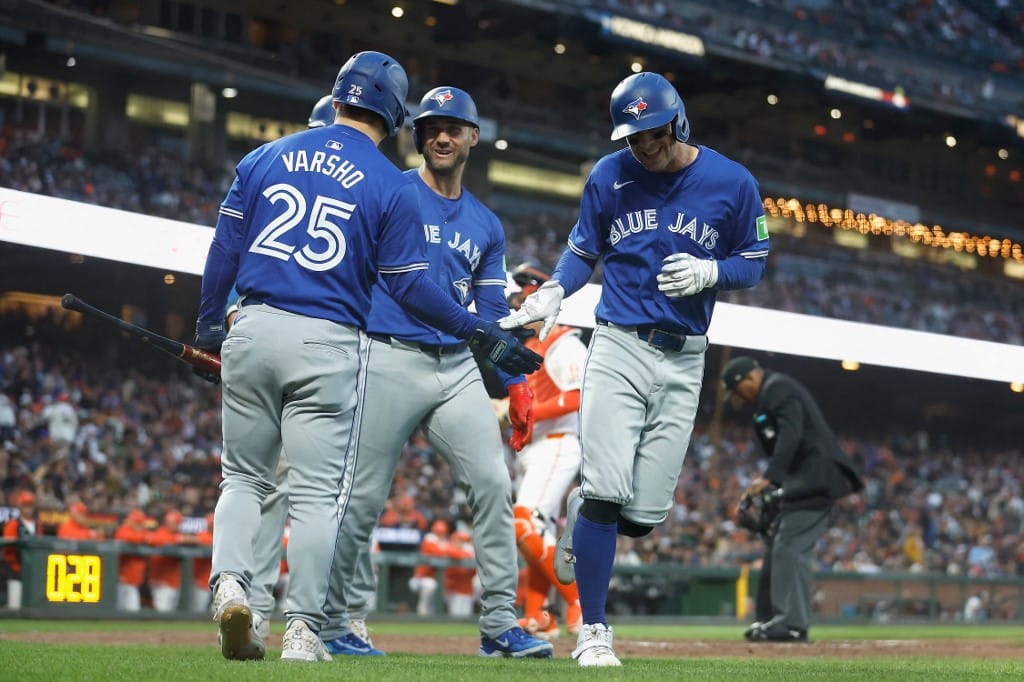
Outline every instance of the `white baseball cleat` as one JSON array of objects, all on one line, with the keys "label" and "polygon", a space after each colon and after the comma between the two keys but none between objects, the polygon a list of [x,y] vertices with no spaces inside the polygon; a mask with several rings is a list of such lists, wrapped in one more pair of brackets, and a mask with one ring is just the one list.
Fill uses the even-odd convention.
[{"label": "white baseball cleat", "polygon": [[572,584],[575,580],[575,557],[573,549],[573,536],[574,528],[583,500],[580,487],[576,487],[568,494],[567,503],[566,525],[558,539],[554,567],[555,574],[560,583],[567,585]]},{"label": "white baseball cleat", "polygon": [[615,654],[612,647],[613,635],[611,627],[600,623],[583,625],[578,636],[577,647],[571,654],[580,667],[621,667],[622,663]]},{"label": "white baseball cleat", "polygon": [[214,621],[219,624],[218,641],[224,658],[231,660],[262,660],[265,654],[265,645],[255,628],[254,615],[249,607],[244,589],[232,574],[222,574],[218,580],[213,599]]},{"label": "white baseball cleat", "polygon": [[306,622],[298,619],[290,621],[283,638],[281,661],[314,662],[332,662],[332,657],[318,635],[311,631]]}]

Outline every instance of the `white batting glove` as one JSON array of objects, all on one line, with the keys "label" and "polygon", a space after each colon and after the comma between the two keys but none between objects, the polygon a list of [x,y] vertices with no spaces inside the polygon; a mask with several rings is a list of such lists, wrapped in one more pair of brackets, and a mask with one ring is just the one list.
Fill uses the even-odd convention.
[{"label": "white batting glove", "polygon": [[525,299],[518,310],[505,317],[498,320],[500,327],[507,330],[522,327],[531,322],[543,320],[543,325],[539,333],[538,337],[542,342],[552,329],[557,319],[565,292],[557,280],[549,280],[540,286],[539,289]]},{"label": "white batting glove", "polygon": [[692,296],[703,290],[716,284],[718,280],[718,264],[716,259],[699,259],[687,253],[677,253],[664,258],[662,271],[657,277],[658,287],[668,298],[678,298]]}]

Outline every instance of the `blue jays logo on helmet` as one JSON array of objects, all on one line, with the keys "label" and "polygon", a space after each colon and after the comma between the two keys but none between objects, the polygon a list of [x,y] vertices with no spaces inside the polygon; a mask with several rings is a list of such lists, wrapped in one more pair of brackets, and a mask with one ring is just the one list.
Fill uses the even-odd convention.
[{"label": "blue jays logo on helmet", "polygon": [[425,119],[431,117],[446,117],[461,121],[479,129],[479,117],[475,103],[468,93],[458,88],[450,86],[439,86],[427,92],[420,101],[420,112],[414,117],[413,140],[416,150],[421,150],[424,142],[421,130],[421,122]]},{"label": "blue jays logo on helmet", "polygon": [[623,113],[631,114],[638,120],[643,112],[649,107],[642,97],[638,97],[632,101],[623,109]]},{"label": "blue jays logo on helmet", "polygon": [[439,92],[437,92],[430,98],[437,102],[439,106],[443,107],[446,103],[451,101],[455,98],[452,94],[450,89],[446,89]]},{"label": "blue jays logo on helmet", "polygon": [[639,132],[658,128],[673,122],[673,134],[678,141],[685,142],[689,136],[689,125],[682,100],[674,86],[660,74],[649,72],[643,72],[626,77],[613,90],[610,100],[610,112],[613,125],[611,140],[619,140]]}]

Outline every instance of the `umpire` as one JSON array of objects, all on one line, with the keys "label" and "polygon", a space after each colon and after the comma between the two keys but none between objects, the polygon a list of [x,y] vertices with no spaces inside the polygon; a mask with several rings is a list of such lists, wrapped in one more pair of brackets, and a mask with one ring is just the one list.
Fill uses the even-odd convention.
[{"label": "umpire", "polygon": [[812,550],[828,526],[831,509],[834,501],[863,489],[863,483],[856,465],[845,456],[813,397],[803,385],[791,377],[762,367],[752,357],[740,356],[730,361],[723,370],[722,379],[733,406],[752,402],[754,409],[754,429],[769,461],[764,473],[750,484],[743,496],[744,500],[756,497],[780,500],[778,515],[764,534],[766,546],[762,572],[758,586],[757,621],[744,634],[751,641],[807,641],[811,614]]}]

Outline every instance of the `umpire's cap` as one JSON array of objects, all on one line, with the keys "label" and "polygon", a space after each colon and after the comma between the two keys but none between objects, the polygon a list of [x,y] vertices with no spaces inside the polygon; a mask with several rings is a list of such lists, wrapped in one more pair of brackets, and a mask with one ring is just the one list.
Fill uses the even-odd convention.
[{"label": "umpire's cap", "polygon": [[754,358],[747,356],[737,356],[728,362],[722,372],[721,380],[725,387],[726,391],[726,401],[730,400],[734,390],[739,383],[752,371],[761,366]]}]

